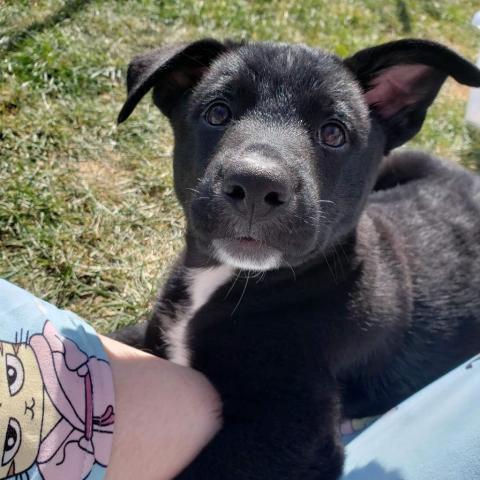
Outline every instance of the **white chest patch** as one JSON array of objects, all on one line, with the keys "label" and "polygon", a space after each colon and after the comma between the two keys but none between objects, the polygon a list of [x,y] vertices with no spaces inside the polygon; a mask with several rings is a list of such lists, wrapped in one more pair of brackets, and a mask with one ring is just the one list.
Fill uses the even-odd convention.
[{"label": "white chest patch", "polygon": [[190,353],[187,346],[187,337],[188,326],[190,321],[198,310],[206,303],[215,291],[233,277],[234,271],[232,267],[225,265],[209,268],[199,268],[189,269],[186,275],[190,300],[190,304],[185,309],[182,315],[177,318],[175,322],[165,335],[168,345],[168,355],[170,360],[181,365],[188,366],[190,361]]}]

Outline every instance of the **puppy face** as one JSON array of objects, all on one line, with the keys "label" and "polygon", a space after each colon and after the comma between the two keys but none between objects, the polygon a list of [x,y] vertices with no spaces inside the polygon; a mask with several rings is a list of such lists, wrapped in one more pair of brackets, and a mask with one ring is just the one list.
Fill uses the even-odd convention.
[{"label": "puppy face", "polygon": [[178,196],[184,207],[190,232],[203,252],[235,267],[253,270],[263,270],[289,264],[296,265],[332,244],[338,236],[347,233],[358,216],[373,181],[377,165],[383,151],[383,143],[375,140],[368,110],[360,88],[341,60],[327,53],[305,47],[273,44],[253,44],[239,47],[220,56],[171,118],[176,138],[175,167],[175,182]]},{"label": "puppy face", "polygon": [[[429,42],[395,43],[363,51],[345,61],[323,51],[300,45],[264,43],[242,44],[223,44],[210,39],[167,51],[159,50],[133,60],[129,72],[129,97],[120,115],[120,121],[126,118],[143,95],[152,87],[155,104],[170,118],[175,135],[174,174],[176,193],[185,211],[189,242],[204,255],[237,268],[252,270],[265,270],[287,266],[295,266],[325,252],[353,230],[375,180],[378,165],[384,153],[412,136],[419,130],[427,109],[447,75],[440,69],[450,62],[450,71],[460,76],[465,68],[476,68],[444,47]],[[424,54],[419,61],[411,55],[416,51]]]}]

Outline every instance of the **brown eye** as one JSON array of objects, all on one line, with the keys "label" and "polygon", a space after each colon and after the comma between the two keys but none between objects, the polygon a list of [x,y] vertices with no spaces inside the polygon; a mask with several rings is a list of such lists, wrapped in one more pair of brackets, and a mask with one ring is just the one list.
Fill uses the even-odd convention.
[{"label": "brown eye", "polygon": [[226,125],[230,121],[232,114],[230,108],[226,104],[222,102],[218,102],[211,105],[207,110],[205,114],[205,119],[210,125],[215,126],[222,126]]},{"label": "brown eye", "polygon": [[345,131],[342,126],[337,123],[329,122],[322,126],[319,133],[320,139],[323,144],[333,148],[337,148],[343,146],[346,141],[346,136]]}]

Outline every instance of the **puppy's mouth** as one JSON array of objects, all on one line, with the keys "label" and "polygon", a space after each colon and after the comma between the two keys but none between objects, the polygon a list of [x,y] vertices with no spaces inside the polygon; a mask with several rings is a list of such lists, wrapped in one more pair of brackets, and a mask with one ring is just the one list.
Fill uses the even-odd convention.
[{"label": "puppy's mouth", "polygon": [[215,257],[221,262],[237,268],[247,270],[262,271],[274,269],[279,267],[282,259],[282,253],[277,249],[268,245],[261,241],[249,236],[242,236],[238,237],[213,239],[212,243]]},{"label": "puppy's mouth", "polygon": [[232,243],[232,245],[238,245],[238,248],[260,248],[266,245],[252,237],[246,236],[242,237],[238,237],[231,239],[224,239]]}]

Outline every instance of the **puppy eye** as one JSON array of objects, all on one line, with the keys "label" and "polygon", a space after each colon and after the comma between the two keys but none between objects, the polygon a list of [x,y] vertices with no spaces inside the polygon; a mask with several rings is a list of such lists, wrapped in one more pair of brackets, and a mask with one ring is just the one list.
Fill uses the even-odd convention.
[{"label": "puppy eye", "polygon": [[24,371],[22,363],[19,358],[11,354],[6,354],[6,370],[7,382],[9,390],[10,395],[13,396],[17,394],[21,389],[23,385],[24,379]]},{"label": "puppy eye", "polygon": [[319,138],[321,143],[329,147],[338,148],[342,146],[346,143],[346,135],[345,130],[341,124],[334,122],[330,122],[323,124],[319,131]]},{"label": "puppy eye", "polygon": [[205,114],[205,119],[207,123],[213,126],[223,126],[229,123],[232,116],[232,113],[228,105],[223,102],[218,102],[211,105],[207,110]]}]

